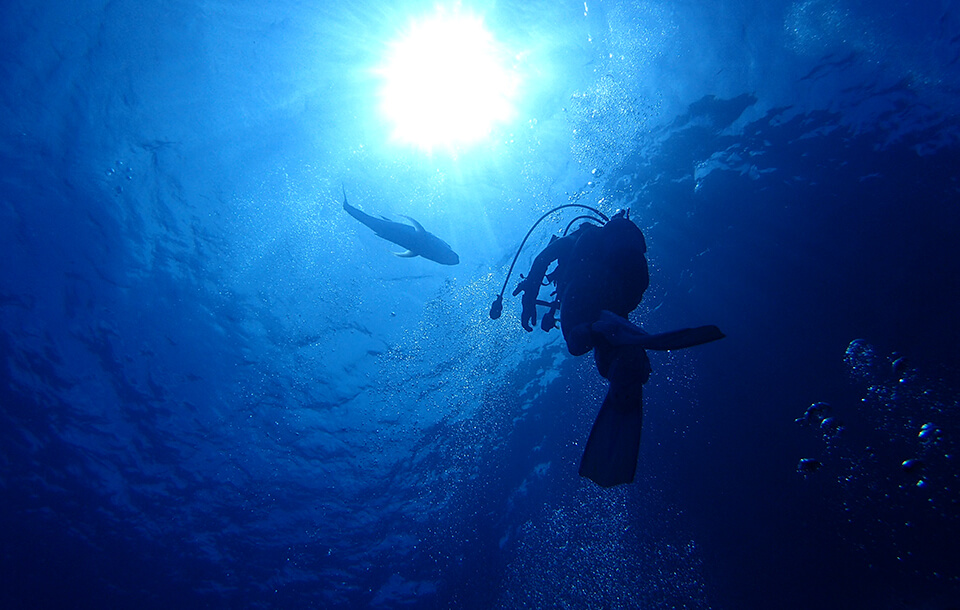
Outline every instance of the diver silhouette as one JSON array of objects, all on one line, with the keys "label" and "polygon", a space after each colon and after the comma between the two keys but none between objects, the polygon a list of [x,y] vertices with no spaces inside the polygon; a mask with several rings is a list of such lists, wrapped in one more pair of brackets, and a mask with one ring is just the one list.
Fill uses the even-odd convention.
[{"label": "diver silhouette", "polygon": [[[569,207],[586,208],[601,217],[581,216],[573,220],[587,219],[599,224],[583,223],[574,231],[562,237],[553,236],[549,245],[536,256],[528,273],[513,292],[514,297],[522,292],[521,325],[530,332],[537,323],[537,306],[548,307],[540,323],[541,330],[549,331],[555,327],[557,310],[561,330],[570,354],[578,356],[593,350],[598,372],[609,381],[610,385],[586,444],[578,473],[603,487],[633,482],[635,474],[642,428],[642,389],[652,370],[645,350],[672,350],[695,346],[723,338],[723,334],[715,325],[690,328],[658,334],[649,334],[627,320],[628,315],[638,306],[649,283],[645,238],[623,209],[610,220],[596,209],[580,204],[567,204],[550,211],[537,221],[524,239],[524,243],[537,225],[552,212]],[[495,319],[501,315],[503,293],[513,269],[512,264],[503,288],[491,307],[490,316]],[[551,301],[539,300],[540,288],[551,283],[556,288]],[[548,268],[555,261],[557,267],[547,275]]]}]

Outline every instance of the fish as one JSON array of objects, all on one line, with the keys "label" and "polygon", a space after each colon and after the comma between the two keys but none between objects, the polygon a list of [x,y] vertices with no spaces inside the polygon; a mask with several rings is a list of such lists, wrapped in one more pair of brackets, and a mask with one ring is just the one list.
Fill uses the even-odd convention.
[{"label": "fish", "polygon": [[456,265],[460,262],[458,254],[444,241],[435,235],[425,230],[419,222],[408,216],[403,216],[410,221],[411,225],[396,222],[384,217],[377,218],[367,214],[348,203],[345,189],[342,185],[343,195],[343,209],[354,218],[374,231],[377,236],[405,248],[405,252],[395,252],[396,257],[411,258],[419,256],[443,265]]}]

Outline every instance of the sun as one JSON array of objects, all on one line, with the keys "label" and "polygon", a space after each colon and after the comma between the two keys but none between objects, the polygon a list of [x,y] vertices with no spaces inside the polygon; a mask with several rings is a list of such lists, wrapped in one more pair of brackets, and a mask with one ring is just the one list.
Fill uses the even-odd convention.
[{"label": "sun", "polygon": [[438,148],[456,150],[483,140],[491,134],[495,126],[510,121],[515,115],[513,100],[517,87],[517,78],[508,65],[509,57],[478,16],[440,12],[425,19],[411,22],[406,30],[388,46],[383,63],[376,71],[381,80],[380,109],[391,125],[394,140],[429,151]]}]

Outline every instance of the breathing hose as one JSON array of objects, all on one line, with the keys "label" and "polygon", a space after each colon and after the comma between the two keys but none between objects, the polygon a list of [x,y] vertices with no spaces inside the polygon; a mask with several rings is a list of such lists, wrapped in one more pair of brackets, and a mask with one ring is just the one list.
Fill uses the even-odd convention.
[{"label": "breathing hose", "polygon": [[[489,314],[491,319],[497,319],[501,316],[503,307],[502,299],[515,265],[524,246],[527,240],[538,225],[550,215],[562,209],[575,207],[589,210],[602,218],[604,222],[608,222],[609,218],[597,209],[583,204],[573,203],[558,206],[543,214],[531,227],[523,239],[514,257],[500,292],[493,302],[491,306]],[[569,229],[570,225],[566,228]]]}]

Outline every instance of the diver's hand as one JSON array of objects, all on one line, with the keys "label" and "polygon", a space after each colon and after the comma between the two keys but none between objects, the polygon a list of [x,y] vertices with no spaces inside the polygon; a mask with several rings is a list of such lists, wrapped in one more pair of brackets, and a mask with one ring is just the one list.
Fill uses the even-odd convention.
[{"label": "diver's hand", "polygon": [[525,292],[522,299],[521,324],[525,331],[531,332],[537,323],[537,317],[535,296],[528,299],[529,292]]},{"label": "diver's hand", "polygon": [[521,325],[527,332],[532,332],[533,328],[537,322],[536,301],[539,291],[539,286],[530,286],[531,282],[528,277],[520,282],[514,291],[513,297],[523,291],[523,296],[521,300],[522,305],[521,316]]},{"label": "diver's hand", "polygon": [[557,326],[555,315],[556,313],[556,309],[551,307],[541,320],[541,324],[540,326],[543,331],[548,332]]},{"label": "diver's hand", "polygon": [[521,275],[521,280],[516,287],[512,293],[512,296],[516,296],[522,292],[526,290],[526,285],[527,287],[528,280]]}]

